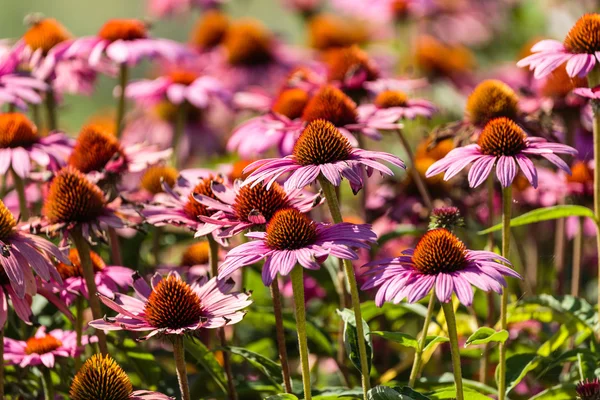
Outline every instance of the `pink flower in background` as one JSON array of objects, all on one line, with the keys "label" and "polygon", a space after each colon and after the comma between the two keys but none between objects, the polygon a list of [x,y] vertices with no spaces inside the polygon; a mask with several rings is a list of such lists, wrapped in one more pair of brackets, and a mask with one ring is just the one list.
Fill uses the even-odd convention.
[{"label": "pink flower in background", "polygon": [[22,110],[26,110],[29,104],[40,104],[42,101],[42,97],[39,93],[47,90],[48,85],[40,80],[27,74],[18,72],[16,69],[18,65],[18,60],[9,54],[0,60],[0,106],[7,105],[13,105]]},{"label": "pink flower in background", "polygon": [[[83,352],[84,348],[78,348],[76,338],[77,335],[75,331],[65,331],[58,329],[53,330],[47,333],[46,329],[43,325],[37,331],[35,335],[26,341],[21,341],[9,338],[4,338],[4,359],[10,364],[17,365],[21,368],[32,366],[43,365],[49,368],[53,368],[57,358],[71,358],[79,356]],[[81,341],[83,345],[97,341],[96,337],[90,337],[83,335]]]},{"label": "pink flower in background", "polygon": [[99,295],[103,303],[108,307],[118,312],[118,316],[93,321],[89,324],[97,329],[112,330],[150,331],[143,339],[147,339],[156,335],[181,335],[195,332],[202,329],[214,329],[237,323],[242,320],[245,314],[242,310],[252,303],[249,294],[230,292],[234,285],[234,281],[201,278],[189,286],[175,271],[164,277],[156,273],[151,281],[151,286],[141,277],[135,275],[132,286],[138,298],[116,293],[111,297]]}]

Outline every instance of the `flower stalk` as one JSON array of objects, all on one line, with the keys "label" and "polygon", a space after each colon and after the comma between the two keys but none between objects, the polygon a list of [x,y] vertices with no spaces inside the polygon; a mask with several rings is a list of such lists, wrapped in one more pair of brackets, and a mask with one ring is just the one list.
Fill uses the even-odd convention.
[{"label": "flower stalk", "polygon": [[178,168],[178,151],[181,140],[184,134],[185,127],[187,116],[188,110],[188,106],[186,102],[184,102],[179,106],[175,122],[174,132],[171,145],[172,149],[171,163],[173,167]]},{"label": "flower stalk", "polygon": [[183,400],[191,400],[190,393],[189,384],[187,376],[187,370],[185,360],[185,352],[183,340],[183,337],[179,335],[173,335],[173,349],[177,375],[181,394]]},{"label": "flower stalk", "polygon": [[[512,187],[509,186],[502,189],[502,256],[508,258],[510,242],[510,224],[512,205]],[[506,342],[500,343],[499,350],[498,379],[498,384],[499,400],[504,400],[506,396]],[[501,329],[506,330],[507,326],[508,286],[503,291],[501,297],[500,323]]]},{"label": "flower stalk", "polygon": [[54,400],[54,388],[52,380],[51,371],[49,368],[43,367],[41,368],[43,384],[44,392],[44,396],[46,400]]},{"label": "flower stalk", "polygon": [[305,400],[311,400],[311,385],[310,370],[308,356],[307,334],[306,327],[306,316],[304,292],[303,272],[303,268],[297,266],[292,269],[291,276],[294,298],[296,321],[301,364],[304,395]]},{"label": "flower stalk", "polygon": [[121,138],[124,127],[124,122],[123,122],[126,110],[126,100],[125,95],[129,72],[128,67],[126,63],[122,63],[120,66],[119,75],[119,85],[121,89],[117,107],[116,124],[115,130],[116,136],[119,140]]},{"label": "flower stalk", "polygon": [[584,222],[583,218],[579,218],[579,226],[575,235],[573,243],[572,273],[571,284],[571,295],[575,297],[579,296],[581,269],[581,261],[583,246],[583,226]]},{"label": "flower stalk", "polygon": [[410,374],[408,386],[412,388],[414,387],[416,380],[419,376],[421,370],[422,364],[422,358],[427,339],[427,335],[432,317],[434,309],[435,299],[435,291],[432,289],[423,328],[415,354],[412,369]]},{"label": "flower stalk", "polygon": [[276,335],[279,357],[282,369],[282,373],[283,381],[286,393],[292,393],[292,389],[288,358],[285,342],[285,335],[283,323],[282,307],[281,298],[278,279],[275,279],[271,285],[270,290],[273,301],[273,306],[275,319]]},{"label": "flower stalk", "polygon": [[[84,313],[84,305],[82,296],[78,296],[76,299],[76,319],[75,323],[76,339],[76,345],[79,349],[82,345],[83,328],[84,320],[83,311]],[[78,371],[81,366],[81,356],[76,356],[75,359],[75,370]]]},{"label": "flower stalk", "polygon": [[12,169],[13,180],[15,189],[17,194],[19,202],[20,216],[20,220],[25,221],[29,219],[30,213],[27,204],[27,200],[25,191],[25,187],[23,179]]},{"label": "flower stalk", "polygon": [[[596,100],[592,100],[593,120],[593,127],[594,171],[594,208],[595,220],[599,233],[600,231],[600,103]],[[590,89],[600,85],[600,67],[596,66],[588,75],[588,82]],[[598,307],[598,311],[600,314],[600,257],[598,257],[598,297],[597,301]],[[597,248],[597,254],[600,254],[600,234],[596,234]]]},{"label": "flower stalk", "polygon": [[456,390],[456,400],[464,400],[461,366],[456,323],[455,315],[453,306],[451,301],[447,303],[441,302],[446,319],[446,323],[451,346],[451,354]]},{"label": "flower stalk", "polygon": [[[1,362],[0,369],[0,399],[4,399],[4,386],[5,388],[4,379],[4,345],[3,345],[1,346],[0,347],[0,364]],[[0,343],[4,344],[4,326],[3,326],[1,327],[0,328]]]},{"label": "flower stalk", "polygon": [[410,146],[410,144],[403,133],[403,129],[397,129],[398,136],[404,148],[410,162],[410,166],[414,181],[426,207],[430,210],[434,209],[433,208],[433,203],[430,195],[428,191],[424,180],[422,176],[417,169],[415,163],[415,159],[414,154]]},{"label": "flower stalk", "polygon": [[45,103],[47,115],[47,125],[49,132],[56,130],[58,127],[58,122],[56,108],[56,101],[54,91],[49,83],[49,88],[46,94],[45,99]]}]

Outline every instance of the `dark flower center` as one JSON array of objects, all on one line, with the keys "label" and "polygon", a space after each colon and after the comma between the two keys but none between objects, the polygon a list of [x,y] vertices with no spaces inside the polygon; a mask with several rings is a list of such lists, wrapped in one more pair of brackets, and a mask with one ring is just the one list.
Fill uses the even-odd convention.
[{"label": "dark flower center", "polygon": [[[60,275],[63,280],[73,277],[83,277],[83,269],[81,264],[81,260],[78,251],[72,247],[69,252],[69,259],[72,265],[68,265],[61,262],[57,263],[56,268]],[[94,272],[96,273],[104,269],[106,265],[100,255],[95,252],[90,251],[90,256]]]},{"label": "dark flower center", "polygon": [[229,18],[223,13],[214,9],[205,11],[196,24],[192,32],[190,42],[199,49],[210,49],[218,45],[223,41],[230,24]]},{"label": "dark flower center", "polygon": [[419,241],[415,247],[412,259],[415,268],[424,274],[431,275],[436,275],[440,273],[448,273],[461,270],[465,267],[466,263],[465,254],[467,250],[465,244],[449,231],[443,228],[429,230]]},{"label": "dark flower center", "polygon": [[235,65],[249,66],[262,65],[270,62],[273,57],[273,42],[272,35],[264,25],[256,20],[249,19],[239,21],[231,25],[225,36],[223,43],[228,55],[228,60],[230,64]]},{"label": "dark flower center", "polygon": [[38,338],[36,337],[29,338],[26,342],[25,353],[29,355],[34,354],[42,355],[53,351],[57,349],[62,345],[61,341],[50,335],[46,335]]},{"label": "dark flower center", "polygon": [[478,140],[478,144],[483,154],[498,156],[513,156],[520,153],[526,146],[526,134],[515,122],[508,118],[503,117],[493,119],[486,124],[481,132]]},{"label": "dark flower center", "polygon": [[247,185],[242,187],[236,197],[233,206],[234,211],[238,219],[245,222],[249,222],[249,216],[256,212],[260,212],[268,222],[276,212],[282,209],[290,207],[287,199],[287,195],[283,188],[278,184],[274,183],[269,190],[263,185],[257,185],[253,187]]},{"label": "dark flower center", "polygon": [[14,217],[10,210],[9,210],[0,199],[0,240],[6,239],[12,235],[13,231],[17,224],[17,222]]},{"label": "dark flower center", "polygon": [[564,44],[567,50],[573,53],[588,54],[594,54],[595,52],[600,51],[600,14],[591,13],[589,14],[584,14],[575,24],[570,30],[564,40]]},{"label": "dark flower center", "polygon": [[34,22],[23,36],[22,38],[26,45],[34,51],[40,49],[45,56],[54,46],[71,38],[71,34],[55,19],[47,18]]},{"label": "dark flower center", "polygon": [[129,378],[120,366],[108,355],[96,354],[88,359],[76,375],[72,382],[69,394],[71,400],[128,400],[133,388]]},{"label": "dark flower center", "polygon": [[199,76],[198,74],[194,72],[189,70],[182,69],[180,70],[175,70],[169,73],[170,78],[173,83],[182,85],[187,86],[191,85]]},{"label": "dark flower center", "polygon": [[169,187],[173,187],[175,184],[178,176],[178,172],[175,168],[167,166],[152,166],[147,169],[141,179],[141,187],[152,194],[157,194],[163,192],[162,182],[166,183]]},{"label": "dark flower center", "polygon": [[329,81],[343,81],[347,78],[361,72],[365,73],[366,81],[376,80],[379,75],[377,68],[369,57],[368,54],[355,45],[347,47],[328,50],[324,55],[324,61],[328,68],[328,77]]},{"label": "dark flower center", "polygon": [[37,142],[38,140],[37,128],[24,114],[18,113],[2,113],[0,116],[0,148],[6,148],[27,147]]},{"label": "dark flower center", "polygon": [[102,125],[91,124],[83,127],[78,137],[72,152],[68,160],[68,164],[76,168],[83,173],[88,173],[94,171],[102,171],[109,162],[116,157],[124,157],[124,153],[121,145],[116,137]]},{"label": "dark flower center", "polygon": [[401,91],[397,90],[386,90],[379,93],[375,99],[374,104],[379,108],[385,109],[395,107],[406,107],[409,99],[407,94]]},{"label": "dark flower center", "polygon": [[295,209],[286,209],[276,212],[267,225],[266,236],[266,243],[270,248],[278,250],[294,250],[306,247],[314,242],[317,236],[315,224],[310,218],[299,211]]},{"label": "dark flower center", "polygon": [[309,100],[309,95],[305,90],[298,88],[290,88],[282,91],[277,98],[272,106],[271,110],[276,113],[283,115],[290,119],[295,119],[301,117],[304,110]]},{"label": "dark flower center", "polygon": [[596,378],[592,380],[587,380],[580,382],[576,385],[576,392],[579,397],[579,399],[584,400],[600,400],[600,379]]},{"label": "dark flower center", "polygon": [[145,307],[146,318],[151,325],[157,328],[177,329],[187,327],[199,323],[202,316],[202,308],[199,298],[189,285],[174,275],[171,275],[161,281],[156,286],[149,297]]},{"label": "dark flower center", "polygon": [[142,21],[134,19],[112,19],[105,23],[98,33],[98,36],[111,42],[119,40],[123,40],[127,41],[146,38],[147,36],[147,25]]},{"label": "dark flower center", "polygon": [[486,80],[479,84],[473,91],[467,100],[466,109],[466,113],[471,123],[479,126],[483,126],[490,120],[497,117],[504,117],[515,118],[518,111],[517,104],[519,99],[516,94],[508,85],[498,80]]},{"label": "dark flower center", "polygon": [[79,171],[72,167],[65,167],[59,171],[51,183],[48,192],[44,206],[44,214],[48,219],[52,223],[86,222],[94,220],[103,213],[105,205],[105,201],[103,193],[100,188],[91,182]]},{"label": "dark flower center", "polygon": [[295,143],[293,150],[293,154],[300,165],[321,165],[349,159],[352,149],[351,145],[347,138],[343,136],[335,126],[330,122],[322,119],[318,119],[308,124]]},{"label": "dark flower center", "polygon": [[356,103],[339,89],[330,85],[326,85],[317,92],[308,103],[302,115],[302,119],[307,122],[311,122],[318,119],[324,119],[329,121],[336,126],[341,127],[350,124],[356,123],[357,119]]},{"label": "dark flower center", "polygon": [[200,221],[199,216],[210,216],[216,211],[210,210],[204,205],[200,203],[194,198],[194,194],[206,196],[213,199],[217,199],[212,190],[212,181],[222,183],[222,179],[210,176],[210,177],[202,179],[196,186],[188,196],[188,200],[183,209],[190,218]]},{"label": "dark flower center", "polygon": [[203,242],[198,242],[191,245],[186,248],[182,256],[181,262],[181,266],[185,266],[189,267],[197,265],[203,265],[208,264],[209,260],[209,244],[205,241],[201,241]]}]

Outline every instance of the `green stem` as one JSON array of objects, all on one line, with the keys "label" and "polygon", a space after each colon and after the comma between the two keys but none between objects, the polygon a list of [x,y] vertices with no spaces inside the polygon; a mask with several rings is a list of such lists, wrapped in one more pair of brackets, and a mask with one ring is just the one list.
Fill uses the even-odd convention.
[{"label": "green stem", "polygon": [[397,129],[398,136],[407,154],[410,164],[411,173],[412,173],[414,181],[426,207],[430,210],[434,209],[433,208],[433,203],[425,182],[422,176],[416,167],[414,155],[410,146],[410,144],[403,133],[403,129]]},{"label": "green stem", "polygon": [[282,375],[286,393],[292,393],[292,389],[289,366],[288,362],[288,358],[285,340],[285,333],[283,323],[283,318],[281,298],[278,279],[276,278],[272,283],[270,287],[271,297],[272,295],[275,320],[277,345],[278,347],[279,357],[282,369]]},{"label": "green stem", "polygon": [[[76,319],[75,323],[76,337],[76,344],[77,348],[81,348],[82,344],[83,327],[84,319],[83,312],[84,314],[84,304],[82,295],[76,298]],[[75,371],[79,371],[81,365],[81,356],[76,356],[75,359]]]},{"label": "green stem", "polygon": [[163,230],[162,227],[158,226],[154,228],[154,233],[152,239],[152,251],[155,265],[160,265],[161,261],[161,239]]},{"label": "green stem", "polygon": [[422,363],[422,355],[426,344],[427,336],[434,309],[435,297],[434,291],[432,291],[430,297],[422,332],[416,351],[412,369],[410,374],[408,386],[413,388],[418,377],[421,369]]},{"label": "green stem", "polygon": [[53,89],[49,84],[49,88],[46,94],[45,99],[45,103],[47,115],[47,119],[48,127],[49,132],[56,130],[58,126],[56,108],[56,102]]},{"label": "green stem", "polygon": [[[508,259],[510,244],[510,223],[512,207],[512,193],[511,186],[502,189],[502,201],[503,205],[502,210],[502,256]],[[506,342],[500,344],[499,349],[498,380],[498,384],[499,400],[504,400],[506,396]],[[501,311],[500,319],[501,329],[506,330],[507,324],[508,286],[503,291],[501,297]]]},{"label": "green stem", "polygon": [[52,380],[51,371],[50,369],[42,366],[41,368],[43,383],[44,391],[44,395],[46,400],[54,400],[54,388]]},{"label": "green stem", "polygon": [[209,244],[209,260],[211,275],[213,277],[218,277],[218,256],[219,246],[211,234],[206,235],[207,240]]},{"label": "green stem", "polygon": [[[488,226],[493,226],[495,217],[494,212],[494,177],[490,176],[488,180],[487,195],[488,219]],[[487,372],[489,367],[490,351],[490,344],[486,342],[484,349],[483,356],[480,361],[479,376],[479,381],[485,384],[487,380]],[[495,315],[495,302],[494,293],[488,291],[487,296],[487,300],[488,312],[486,324],[488,326],[493,326]],[[494,233],[490,232],[488,235],[486,250],[494,252]]]},{"label": "green stem", "polygon": [[[97,289],[95,281],[95,275],[90,255],[90,248],[88,243],[83,236],[80,228],[76,228],[71,231],[71,238],[73,241],[78,252],[88,293],[88,300],[92,313],[93,319],[101,319],[103,318],[100,301],[97,295]],[[104,331],[100,330],[96,330],[96,335],[98,338],[98,345],[101,353],[105,355],[108,354],[108,348]]]},{"label": "green stem", "polygon": [[311,385],[310,370],[309,366],[306,324],[306,317],[304,293],[303,268],[299,266],[295,266],[291,273],[291,277],[293,290],[295,309],[296,321],[300,356],[304,394],[305,400],[311,400]]},{"label": "green stem", "polygon": [[456,390],[456,400],[464,400],[461,366],[456,323],[455,315],[452,302],[445,303],[441,302],[446,319],[446,323],[451,346],[451,354]]},{"label": "green stem", "polygon": [[122,257],[120,247],[120,242],[119,237],[114,227],[108,227],[107,232],[108,232],[108,236],[111,255],[111,260],[114,265],[119,265],[119,266],[123,265]]},{"label": "green stem", "polygon": [[29,210],[27,205],[27,201],[25,191],[25,187],[23,179],[12,169],[12,172],[15,190],[17,193],[19,201],[20,213],[20,221],[27,221],[29,218]]},{"label": "green stem", "polygon": [[117,108],[116,123],[115,131],[116,133],[116,137],[120,139],[122,135],[124,124],[123,122],[126,110],[126,100],[125,93],[128,81],[128,67],[126,63],[122,63],[120,66],[119,75],[119,85],[121,89]]},{"label": "green stem", "polygon": [[580,278],[581,265],[581,261],[583,242],[583,229],[584,219],[580,217],[579,222],[579,226],[573,241],[572,275],[571,286],[571,295],[576,297],[579,296]]},{"label": "green stem", "polygon": [[187,371],[185,359],[185,353],[183,339],[182,335],[173,335],[173,347],[174,357],[176,369],[182,400],[191,400],[190,393],[189,384],[187,376]]},{"label": "green stem", "polygon": [[38,127],[38,130],[41,126],[40,115],[39,105],[37,104],[33,104],[31,105],[32,119],[33,123]]},{"label": "green stem", "polygon": [[4,399],[4,385],[5,387],[4,380],[4,344],[3,346],[4,340],[4,326],[0,327],[0,343],[3,343],[0,347],[0,399]]},{"label": "green stem", "polygon": [[175,168],[179,168],[178,161],[178,148],[184,133],[187,116],[187,112],[188,108],[186,103],[184,101],[179,107],[177,114],[175,123],[174,132],[171,145],[172,151],[171,159],[171,163]]},{"label": "green stem", "polygon": [[[362,324],[362,315],[360,305],[360,300],[358,288],[353,266],[351,260],[343,260],[345,272],[349,283],[353,308],[355,315],[357,330],[357,336],[364,339],[364,330]],[[339,223],[343,222],[339,203],[333,185],[325,178],[319,174],[319,181],[322,189],[327,201],[334,223]],[[365,340],[358,340],[359,354],[361,368],[363,395],[365,400],[367,397],[367,393],[370,388],[370,379]]]}]

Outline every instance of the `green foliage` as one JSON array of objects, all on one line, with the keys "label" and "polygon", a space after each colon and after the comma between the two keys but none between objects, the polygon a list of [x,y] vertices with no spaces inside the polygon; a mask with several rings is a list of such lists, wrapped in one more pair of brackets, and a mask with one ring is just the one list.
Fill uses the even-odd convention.
[{"label": "green foliage", "polygon": [[[349,309],[345,309],[343,310],[337,310],[337,314],[341,317],[344,322],[344,342],[346,353],[356,368],[361,372],[361,367],[359,353],[359,344],[358,340],[362,340],[358,337],[356,326],[356,319],[353,311]],[[368,370],[370,370],[373,353],[371,336],[368,324],[363,319],[362,322],[364,333],[364,338],[361,338],[365,341],[367,353],[367,358],[369,363]]]}]

